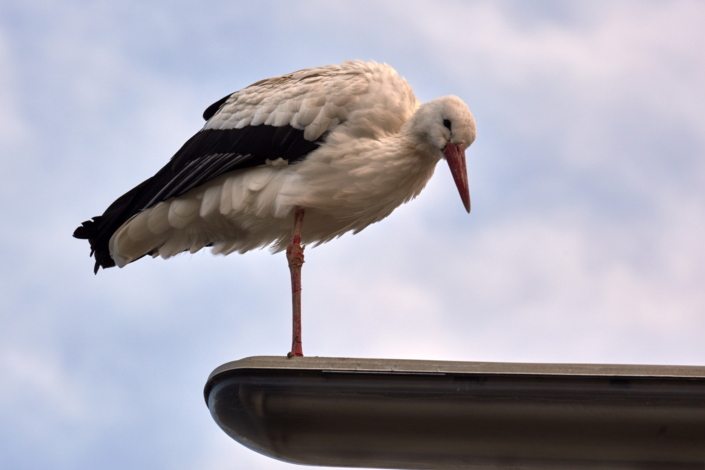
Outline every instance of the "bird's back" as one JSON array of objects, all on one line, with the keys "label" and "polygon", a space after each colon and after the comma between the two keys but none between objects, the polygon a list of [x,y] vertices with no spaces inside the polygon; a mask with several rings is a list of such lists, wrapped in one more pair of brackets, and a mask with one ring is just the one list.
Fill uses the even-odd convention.
[{"label": "bird's back", "polygon": [[279,127],[288,125],[303,131],[305,140],[315,141],[327,132],[333,132],[342,124],[357,137],[380,138],[384,133],[396,133],[418,106],[418,102],[407,82],[390,66],[373,62],[347,61],[342,64],[307,69],[259,81],[227,97],[217,112],[205,125],[203,129],[228,129],[264,125]]}]

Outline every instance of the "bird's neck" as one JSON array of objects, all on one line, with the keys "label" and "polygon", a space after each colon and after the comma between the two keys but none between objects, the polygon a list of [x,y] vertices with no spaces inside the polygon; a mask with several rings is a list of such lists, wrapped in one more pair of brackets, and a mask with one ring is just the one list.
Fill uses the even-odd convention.
[{"label": "bird's neck", "polygon": [[383,199],[387,198],[395,200],[397,205],[410,200],[418,195],[432,176],[440,157],[418,142],[411,133],[402,131],[385,139],[380,139],[379,144],[367,154],[370,170],[374,169],[374,179],[385,182],[378,185],[378,191],[389,193],[379,196]]}]

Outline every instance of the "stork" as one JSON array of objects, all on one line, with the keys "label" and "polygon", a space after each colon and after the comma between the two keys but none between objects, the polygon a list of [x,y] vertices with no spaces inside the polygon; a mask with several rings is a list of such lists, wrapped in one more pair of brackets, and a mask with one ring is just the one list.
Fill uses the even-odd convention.
[{"label": "stork", "polygon": [[475,121],[467,106],[457,96],[444,96],[420,105],[409,84],[390,66],[373,62],[347,61],[342,64],[306,69],[256,82],[215,102],[204,111],[205,126],[185,143],[160,171],[114,201],[101,216],[94,217],[77,228],[72,236],[89,241],[97,273],[99,268],[122,267],[147,255],[169,258],[185,251],[194,253],[208,245],[214,254],[242,253],[269,245],[274,253],[286,250],[291,276],[293,315],[292,356],[302,356],[301,325],[301,270],[304,246],[325,243],[350,231],[356,233],[388,216],[395,208],[417,196],[429,181],[439,160],[446,159],[465,208],[470,213],[470,199],[464,150],[475,140]]}]

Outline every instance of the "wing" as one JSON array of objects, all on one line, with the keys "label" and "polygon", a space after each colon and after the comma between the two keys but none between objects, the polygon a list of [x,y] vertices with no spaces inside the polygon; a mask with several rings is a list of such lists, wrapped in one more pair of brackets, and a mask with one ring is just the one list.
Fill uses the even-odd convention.
[{"label": "wing", "polygon": [[[416,103],[411,90],[391,67],[374,63],[346,62],[341,65],[312,68],[261,81],[223,98],[207,108],[202,115],[207,121],[203,129],[189,139],[164,167],[154,175],[113,202],[103,214],[83,223],[74,233],[74,237],[89,240],[92,254],[96,258],[95,270],[114,266],[108,247],[110,238],[119,227],[136,214],[164,200],[178,196],[224,173],[265,164],[267,160],[285,159],[289,164],[301,161],[325,141],[326,135],[348,120],[368,123],[375,119],[381,119],[384,124],[398,129],[408,116],[409,101],[412,111]],[[390,90],[383,90],[387,75],[401,82],[406,88],[397,83],[392,86],[396,94],[402,93],[404,113],[383,102]],[[363,111],[375,106],[383,106],[386,116]],[[378,137],[372,129],[381,128],[367,125],[369,137]]]}]

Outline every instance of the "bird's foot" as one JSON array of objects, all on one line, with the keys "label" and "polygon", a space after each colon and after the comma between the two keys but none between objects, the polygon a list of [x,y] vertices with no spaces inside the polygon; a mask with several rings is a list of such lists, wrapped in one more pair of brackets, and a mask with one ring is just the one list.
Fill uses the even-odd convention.
[{"label": "bird's foot", "polygon": [[298,357],[303,357],[303,353],[301,349],[301,343],[299,343],[298,346],[298,348],[293,348],[298,350],[299,351],[293,350],[287,353],[287,358]]},{"label": "bird's foot", "polygon": [[296,325],[296,320],[295,318],[294,332],[294,336],[292,344],[292,349],[287,355],[288,358],[297,357],[302,357],[304,356],[302,348],[301,334],[300,327],[300,319],[298,325]]}]

